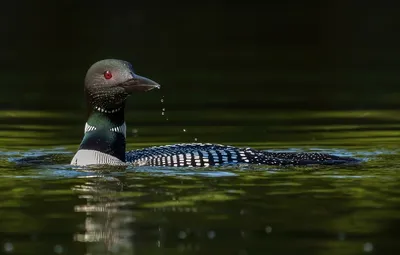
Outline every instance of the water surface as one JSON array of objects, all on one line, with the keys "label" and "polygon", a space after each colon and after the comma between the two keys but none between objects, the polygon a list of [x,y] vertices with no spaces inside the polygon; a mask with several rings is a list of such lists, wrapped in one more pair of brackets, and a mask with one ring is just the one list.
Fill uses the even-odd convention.
[{"label": "water surface", "polygon": [[365,161],[360,166],[321,166],[303,167],[235,166],[215,168],[192,168],[184,169],[143,167],[88,169],[71,168],[68,164],[83,134],[84,116],[69,113],[30,111],[0,111],[0,198],[0,250],[5,254],[265,254],[395,254],[399,253],[400,193],[398,148],[400,133],[400,118],[395,111],[287,111],[210,109],[199,111],[167,111],[168,119],[158,111],[128,112],[128,149],[180,142],[212,142],[274,150],[309,151],[320,151],[361,158]]}]

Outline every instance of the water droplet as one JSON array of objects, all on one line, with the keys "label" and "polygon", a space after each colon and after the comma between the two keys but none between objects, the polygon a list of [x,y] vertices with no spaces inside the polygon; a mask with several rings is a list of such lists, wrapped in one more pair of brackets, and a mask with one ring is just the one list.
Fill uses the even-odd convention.
[{"label": "water droplet", "polygon": [[162,111],[165,111],[165,108],[162,108]]},{"label": "water droplet", "polygon": [[270,233],[272,232],[272,227],[270,226],[266,226],[265,231],[268,235]]},{"label": "water droplet", "polygon": [[4,251],[8,253],[11,253],[14,249],[14,247],[12,243],[8,242],[7,241],[4,245]]},{"label": "water droplet", "polygon": [[162,112],[161,115],[165,115],[165,112]]},{"label": "water droplet", "polygon": [[157,247],[161,247],[161,241],[159,239],[157,242]]},{"label": "water droplet", "polygon": [[183,129],[183,132],[186,132],[186,129]]},{"label": "water droplet", "polygon": [[54,252],[58,254],[64,253],[63,252],[63,247],[60,245],[55,245],[54,248]]},{"label": "water droplet", "polygon": [[364,244],[363,249],[365,252],[372,252],[374,248],[372,243],[368,242]]},{"label": "water droplet", "polygon": [[216,233],[215,232],[211,230],[211,231],[208,232],[207,235],[209,239],[214,239],[216,235]]},{"label": "water droplet", "polygon": [[181,239],[185,239],[187,236],[186,232],[182,231],[180,231],[178,235],[179,238]]},{"label": "water droplet", "polygon": [[161,101],[162,104],[164,101],[163,97],[160,101]]},{"label": "water droplet", "polygon": [[199,140],[196,138],[194,138],[194,141],[197,142]]}]

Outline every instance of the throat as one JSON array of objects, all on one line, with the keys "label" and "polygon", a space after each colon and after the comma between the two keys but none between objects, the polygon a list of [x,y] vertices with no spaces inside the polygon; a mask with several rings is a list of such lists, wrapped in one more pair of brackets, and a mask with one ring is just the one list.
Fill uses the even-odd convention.
[{"label": "throat", "polygon": [[109,164],[113,162],[120,163],[125,163],[126,137],[126,125],[124,119],[124,112],[123,110],[115,112],[101,112],[94,109],[90,114],[85,125],[84,136],[77,152],[71,163],[75,165],[104,164]]}]

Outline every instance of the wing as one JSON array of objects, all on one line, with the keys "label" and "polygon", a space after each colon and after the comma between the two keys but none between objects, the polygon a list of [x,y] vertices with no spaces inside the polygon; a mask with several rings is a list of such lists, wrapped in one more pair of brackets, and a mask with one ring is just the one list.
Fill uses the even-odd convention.
[{"label": "wing", "polygon": [[340,157],[332,155],[319,153],[283,153],[269,152],[247,148],[241,148],[217,144],[211,144],[191,143],[189,144],[180,144],[151,147],[143,149],[133,150],[126,153],[126,161],[138,166],[164,166],[187,167],[202,167],[235,164],[245,163],[245,164],[282,165],[298,165],[321,164],[339,164],[348,163],[356,159]]}]

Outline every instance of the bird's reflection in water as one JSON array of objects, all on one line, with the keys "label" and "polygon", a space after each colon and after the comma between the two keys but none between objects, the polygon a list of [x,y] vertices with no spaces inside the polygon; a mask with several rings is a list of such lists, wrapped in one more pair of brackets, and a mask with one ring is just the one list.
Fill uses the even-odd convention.
[{"label": "bird's reflection in water", "polygon": [[[190,253],[207,252],[220,247],[220,242],[229,242],[229,247],[223,246],[223,250],[235,251],[243,250],[245,244],[241,242],[249,237],[246,229],[235,231],[225,225],[227,221],[243,224],[242,207],[236,207],[231,208],[236,212],[232,219],[225,211],[230,198],[233,202],[240,193],[234,193],[227,195],[223,192],[214,190],[204,185],[204,180],[193,177],[163,177],[162,181],[158,178],[134,175],[136,177],[122,176],[115,177],[99,176],[88,176],[84,184],[73,186],[82,202],[75,206],[75,212],[85,217],[79,232],[75,233],[74,240],[86,244],[87,255],[110,254],[162,254],[166,252]],[[203,203],[203,213],[199,213],[198,201]]]},{"label": "bird's reflection in water", "polygon": [[85,204],[75,206],[75,211],[81,213],[85,213],[85,219],[82,232],[76,233],[74,237],[75,241],[87,243],[87,254],[134,254],[134,249],[133,240],[134,232],[132,224],[135,220],[131,207],[134,201],[125,200],[119,195],[124,188],[123,181],[114,177],[106,177],[99,176],[88,178],[87,182],[83,185],[76,185],[73,189],[81,194],[80,198],[86,200]]}]

